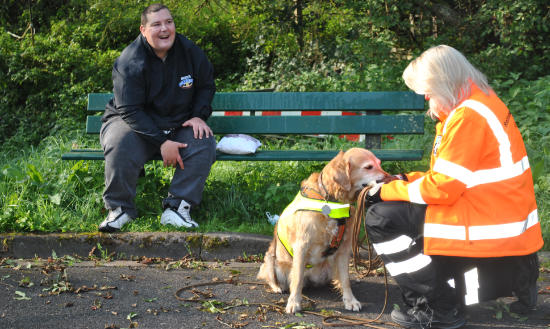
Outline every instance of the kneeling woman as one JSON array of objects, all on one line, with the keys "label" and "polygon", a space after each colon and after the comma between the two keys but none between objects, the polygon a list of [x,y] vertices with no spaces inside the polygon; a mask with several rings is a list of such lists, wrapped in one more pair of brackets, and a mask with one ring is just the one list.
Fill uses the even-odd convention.
[{"label": "kneeling woman", "polygon": [[462,54],[452,47],[442,45],[429,49],[409,64],[402,76],[407,86],[430,101],[428,114],[437,121],[429,171],[401,174],[400,179],[375,187],[366,201],[370,207],[366,216],[367,229],[375,250],[382,258],[386,267],[401,289],[405,303],[412,308],[407,311],[394,310],[391,315],[394,321],[408,328],[458,328],[465,324],[463,306],[504,296],[517,296],[519,300],[511,305],[513,312],[523,313],[535,309],[537,296],[538,260],[536,252],[543,246],[531,171],[522,137],[509,110],[487,83],[486,77],[470,64]]}]

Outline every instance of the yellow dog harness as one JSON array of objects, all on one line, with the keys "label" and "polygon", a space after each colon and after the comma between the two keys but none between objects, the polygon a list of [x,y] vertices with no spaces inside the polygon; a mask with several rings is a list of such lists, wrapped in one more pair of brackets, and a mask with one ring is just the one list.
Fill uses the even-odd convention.
[{"label": "yellow dog harness", "polygon": [[[297,211],[313,211],[322,213],[330,218],[338,220],[338,233],[332,240],[328,248],[323,252],[323,256],[328,256],[334,253],[339,246],[345,231],[345,220],[350,217],[350,205],[337,202],[328,201],[321,199],[311,198],[303,196],[301,191],[298,193],[292,202],[286,207],[281,216],[280,220],[295,213]],[[292,258],[293,256],[293,250],[289,245],[285,236],[280,234],[277,224],[277,236]]]}]

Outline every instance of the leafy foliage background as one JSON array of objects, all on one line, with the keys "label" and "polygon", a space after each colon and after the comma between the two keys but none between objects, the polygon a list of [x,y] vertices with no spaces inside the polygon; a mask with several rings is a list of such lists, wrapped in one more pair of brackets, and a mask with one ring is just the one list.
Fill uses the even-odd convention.
[{"label": "leafy foliage background", "polygon": [[[548,74],[550,66],[550,20],[547,0],[531,0],[436,1],[428,0],[405,1],[297,0],[198,0],[182,1],[168,0],[164,3],[172,9],[178,30],[203,48],[214,63],[219,89],[226,90],[271,88],[278,90],[392,90],[405,88],[399,77],[408,60],[430,46],[443,43],[451,45],[462,51],[492,79],[506,79],[514,73],[529,81]],[[111,89],[110,71],[112,63],[123,48],[137,36],[141,12],[148,2],[135,0],[1,0],[0,5],[0,107],[0,143],[10,140],[10,145],[18,147],[36,143],[56,131],[74,127],[85,116],[82,110],[87,92],[107,91]],[[17,39],[13,35],[22,35],[31,22],[35,30],[34,37],[28,30],[23,38]]]}]

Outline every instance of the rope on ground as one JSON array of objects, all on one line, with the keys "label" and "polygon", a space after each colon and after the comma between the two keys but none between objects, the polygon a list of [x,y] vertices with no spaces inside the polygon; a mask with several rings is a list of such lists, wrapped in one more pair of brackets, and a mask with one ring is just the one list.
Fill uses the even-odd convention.
[{"label": "rope on ground", "polygon": [[[352,325],[357,325],[379,329],[384,329],[384,328],[371,324],[374,323],[386,325],[399,326],[394,323],[379,320],[381,314],[374,319],[367,319],[355,316],[339,315],[328,315],[313,311],[304,310],[299,313],[308,314],[318,316],[323,318],[323,325],[329,327],[342,327]],[[197,293],[195,293],[195,297],[188,298],[184,298],[180,296],[183,292],[195,288],[223,284],[228,284],[239,285],[246,284],[267,286],[267,283],[259,282],[240,281],[232,278],[226,280],[210,282],[203,282],[185,286],[179,289],[175,293],[175,298],[181,301],[202,303],[208,300],[199,298]],[[281,312],[285,312],[285,308],[282,306],[270,303],[262,303],[250,303],[232,306],[224,308],[225,310],[236,307],[243,306],[259,306],[272,308]],[[305,295],[303,297],[315,303],[315,301]],[[217,319],[221,324],[228,325],[218,318]],[[341,321],[339,322],[329,322],[331,321]]]},{"label": "rope on ground", "polygon": [[[365,201],[370,187],[366,187],[360,192],[357,202],[357,209],[354,215],[352,227],[352,240],[353,264],[356,271],[359,274],[358,266],[363,266],[367,269],[362,276],[368,276],[371,271],[382,266],[384,270],[385,286],[385,296],[383,308],[377,316],[373,319],[367,319],[355,316],[339,315],[332,315],[328,316],[314,311],[302,311],[301,313],[309,314],[319,316],[323,318],[323,325],[329,327],[340,327],[352,325],[356,325],[379,329],[385,328],[377,326],[372,323],[401,327],[395,323],[380,320],[387,306],[389,293],[388,276],[384,265],[380,257],[376,256],[373,260],[373,253],[366,228],[366,224],[363,219],[365,215]],[[267,286],[262,282],[241,282],[232,278],[224,281],[208,282],[195,284],[183,287],[176,291],[175,296],[179,301],[198,302],[205,302],[199,298],[187,299],[179,296],[183,291],[202,286],[221,284],[250,284]],[[232,307],[253,305],[258,306],[270,307],[278,310],[284,312],[285,308],[278,305],[267,303],[249,303]],[[359,253],[360,248],[368,250],[368,261],[361,260]],[[365,237],[360,241],[359,238],[362,222],[364,226]],[[364,245],[368,246],[365,249]]]},{"label": "rope on ground", "polygon": [[[373,259],[373,253],[366,227],[365,214],[365,203],[370,186],[367,186],[359,193],[357,201],[357,206],[352,223],[353,227],[352,234],[352,240],[353,262],[356,272],[359,274],[358,265],[361,265],[367,268],[366,273],[362,276],[368,276],[372,269],[383,266],[385,283],[385,295],[383,307],[379,314],[372,321],[378,321],[383,314],[387,306],[389,293],[388,280],[388,276],[384,264],[379,256]],[[359,253],[359,248],[368,249],[368,261],[361,260]],[[359,238],[362,222],[365,235],[361,241]],[[367,248],[362,247],[366,244]]]}]

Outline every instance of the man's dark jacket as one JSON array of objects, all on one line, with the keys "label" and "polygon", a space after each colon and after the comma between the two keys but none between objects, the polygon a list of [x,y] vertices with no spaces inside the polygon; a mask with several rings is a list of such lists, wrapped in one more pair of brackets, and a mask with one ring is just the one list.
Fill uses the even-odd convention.
[{"label": "man's dark jacket", "polygon": [[142,35],[138,36],[129,46],[125,48],[114,64],[112,72],[114,98],[107,104],[103,122],[114,116],[119,116],[136,132],[140,134],[150,141],[160,146],[168,137],[163,131],[180,127],[186,121],[191,118],[196,117],[206,120],[212,113],[211,102],[215,93],[215,85],[213,75],[213,67],[202,50],[189,40],[180,34],[176,34],[175,40],[164,61],[158,57]]}]

